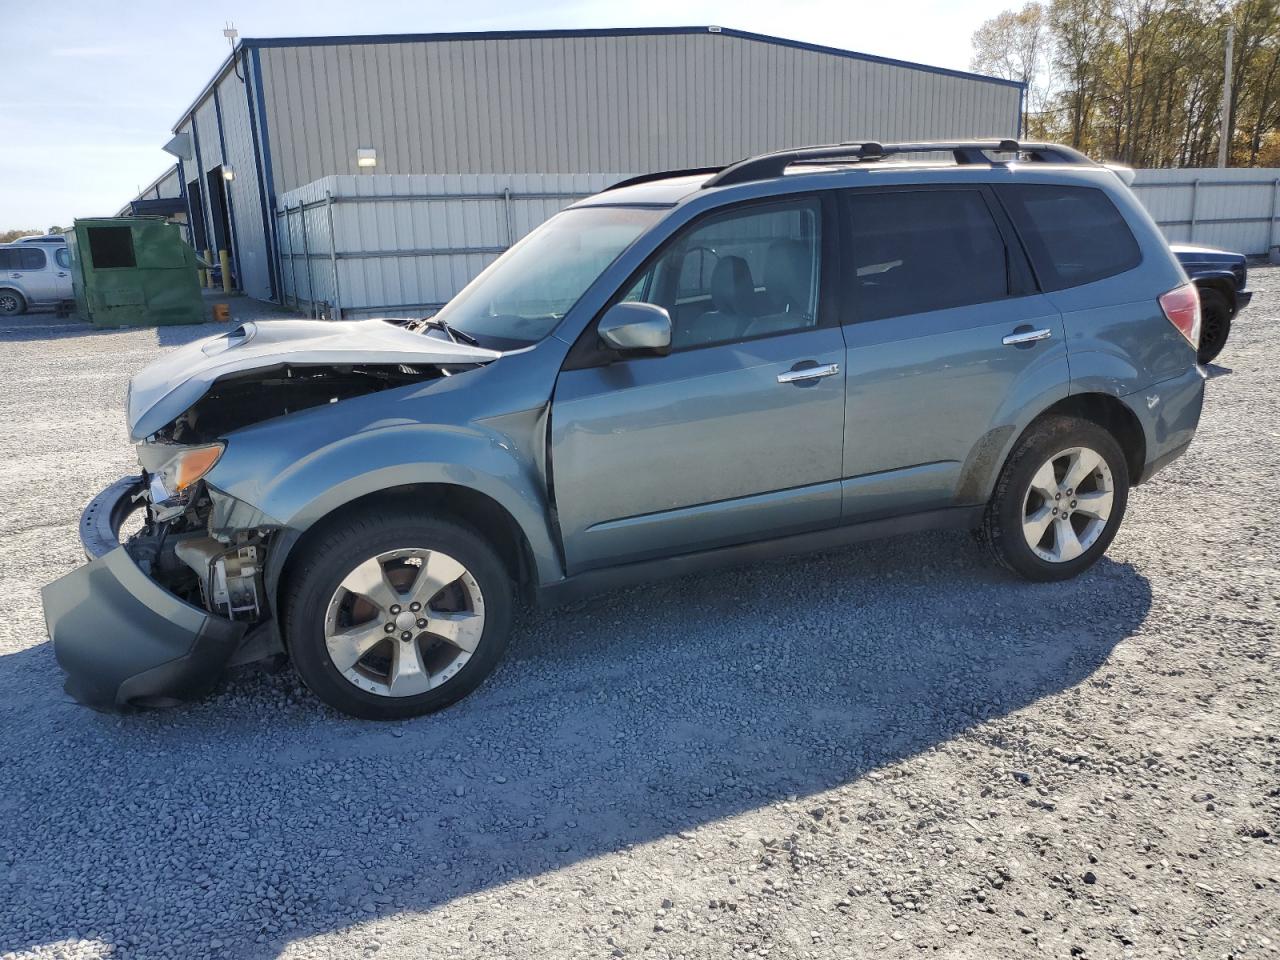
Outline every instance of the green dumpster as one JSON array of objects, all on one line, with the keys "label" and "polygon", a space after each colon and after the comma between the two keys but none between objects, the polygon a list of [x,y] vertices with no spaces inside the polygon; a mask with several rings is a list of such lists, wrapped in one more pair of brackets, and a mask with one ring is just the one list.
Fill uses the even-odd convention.
[{"label": "green dumpster", "polygon": [[182,238],[178,227],[157,216],[78,219],[67,234],[75,298],[80,315],[99,326],[144,326],[199,323],[207,319],[197,273],[197,261],[194,251]]}]

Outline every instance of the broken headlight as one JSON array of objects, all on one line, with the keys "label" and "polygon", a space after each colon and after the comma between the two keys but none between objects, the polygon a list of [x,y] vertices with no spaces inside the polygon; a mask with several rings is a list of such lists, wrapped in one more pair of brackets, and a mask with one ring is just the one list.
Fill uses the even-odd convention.
[{"label": "broken headlight", "polygon": [[225,445],[221,442],[196,446],[182,447],[158,468],[152,472],[152,502],[159,502],[185,498],[192,486],[206,475],[214,466],[222,455]]}]

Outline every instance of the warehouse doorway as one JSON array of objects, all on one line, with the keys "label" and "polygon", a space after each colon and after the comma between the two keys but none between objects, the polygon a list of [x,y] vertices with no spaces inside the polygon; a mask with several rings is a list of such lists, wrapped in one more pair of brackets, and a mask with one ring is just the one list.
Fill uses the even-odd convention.
[{"label": "warehouse doorway", "polygon": [[[207,172],[206,177],[208,195],[210,199],[212,254],[216,263],[220,251],[226,250],[234,261],[234,255],[227,189],[227,181],[224,175],[223,167],[219,165]],[[232,275],[232,285],[236,287],[238,278]]]},{"label": "warehouse doorway", "polygon": [[190,228],[190,242],[197,255],[202,256],[208,243],[204,213],[203,193],[199,179],[194,179],[187,184],[187,193],[189,202],[191,219]]}]

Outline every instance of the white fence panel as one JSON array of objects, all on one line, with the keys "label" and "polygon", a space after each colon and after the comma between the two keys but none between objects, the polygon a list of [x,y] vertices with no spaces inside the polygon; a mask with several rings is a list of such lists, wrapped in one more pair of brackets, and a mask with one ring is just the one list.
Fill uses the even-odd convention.
[{"label": "white fence panel", "polygon": [[510,245],[567,205],[624,178],[628,174],[473,174],[469,175],[342,175],[323,178],[281,196],[276,214],[284,302],[312,315],[417,317],[438,309]]},{"label": "white fence panel", "polygon": [[1280,168],[1181,168],[1177,169],[1138,169],[1133,189],[1171,242],[1194,243],[1220,247],[1252,255],[1265,254],[1279,242],[1276,226],[1280,193]]},{"label": "white fence panel", "polygon": [[[578,174],[340,175],[320,179],[281,196],[276,214],[283,302],[315,316],[419,316],[436,311],[511,244],[567,205],[628,176],[620,174]],[[1138,169],[1133,189],[1171,242],[1205,243],[1258,256],[1280,242],[1276,225],[1280,209],[1280,169]]]}]

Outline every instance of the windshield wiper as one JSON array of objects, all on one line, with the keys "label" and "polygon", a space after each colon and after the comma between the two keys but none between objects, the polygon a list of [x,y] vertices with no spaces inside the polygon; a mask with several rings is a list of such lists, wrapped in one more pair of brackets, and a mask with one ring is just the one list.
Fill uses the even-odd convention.
[{"label": "windshield wiper", "polygon": [[434,327],[443,331],[454,343],[465,343],[472,346],[480,346],[479,341],[471,335],[453,326],[442,320],[433,317],[419,320],[414,324],[416,330],[425,327]]}]

